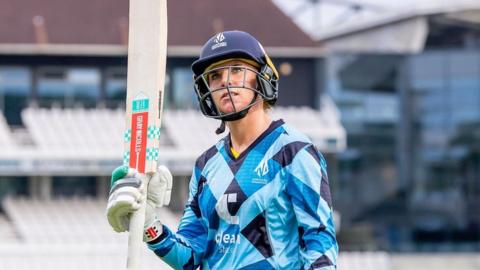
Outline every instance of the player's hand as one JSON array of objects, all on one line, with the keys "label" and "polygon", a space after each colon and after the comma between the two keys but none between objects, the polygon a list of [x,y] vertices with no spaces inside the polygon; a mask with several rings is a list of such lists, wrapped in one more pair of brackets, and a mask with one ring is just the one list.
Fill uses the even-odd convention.
[{"label": "player's hand", "polygon": [[172,176],[170,170],[165,166],[162,165],[157,168],[157,172],[151,177],[149,182],[147,196],[147,204],[151,206],[153,209],[168,205],[170,201],[171,197],[172,183]]},{"label": "player's hand", "polygon": [[155,209],[168,204],[170,200],[172,184],[172,177],[170,171],[164,166],[159,166],[158,170],[150,179],[148,189],[144,187],[146,175],[138,173],[138,172],[125,166],[121,166],[114,170],[112,174],[112,178],[110,194],[107,209],[107,217],[110,224],[116,232],[123,232],[128,230],[131,213],[140,208],[142,202],[145,198],[145,193],[147,198],[145,214],[145,229],[153,224],[158,222]]},{"label": "player's hand", "polygon": [[162,165],[157,168],[157,172],[151,176],[148,186],[147,197],[145,220],[144,229],[145,233],[143,239],[146,242],[152,241],[161,235],[163,227],[159,218],[156,213],[155,209],[169,204],[171,198],[172,182],[172,177],[171,173],[167,167]]}]

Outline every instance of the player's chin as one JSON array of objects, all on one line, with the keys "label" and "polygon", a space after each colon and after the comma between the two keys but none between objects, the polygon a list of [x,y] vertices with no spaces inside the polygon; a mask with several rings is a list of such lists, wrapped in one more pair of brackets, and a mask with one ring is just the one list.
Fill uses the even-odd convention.
[{"label": "player's chin", "polygon": [[222,102],[220,109],[223,114],[227,114],[236,112],[240,111],[248,106],[248,104],[244,104],[243,102],[238,102],[232,103],[229,99],[228,102]]}]

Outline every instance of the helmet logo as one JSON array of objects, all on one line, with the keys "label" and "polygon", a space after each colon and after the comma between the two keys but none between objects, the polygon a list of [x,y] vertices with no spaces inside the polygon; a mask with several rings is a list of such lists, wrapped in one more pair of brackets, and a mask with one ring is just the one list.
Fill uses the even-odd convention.
[{"label": "helmet logo", "polygon": [[220,33],[215,37],[214,41],[216,44],[221,43],[225,38],[223,34],[224,33]]},{"label": "helmet logo", "polygon": [[220,47],[224,47],[228,45],[227,44],[224,40],[225,40],[225,35],[224,37],[223,33],[220,33],[216,35],[213,41],[214,41],[215,44],[211,47],[211,50],[214,50]]}]

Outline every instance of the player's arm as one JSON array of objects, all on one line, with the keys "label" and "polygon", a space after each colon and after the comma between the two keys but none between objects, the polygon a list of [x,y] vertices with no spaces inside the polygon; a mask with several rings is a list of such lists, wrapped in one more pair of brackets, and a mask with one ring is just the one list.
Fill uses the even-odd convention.
[{"label": "player's arm", "polygon": [[202,183],[200,179],[200,171],[196,168],[194,168],[189,186],[189,198],[177,232],[176,234],[164,226],[163,233],[157,240],[148,243],[148,247],[155,252],[155,254],[164,260],[168,264],[175,269],[196,269],[199,265],[206,249],[207,235],[208,231],[201,217],[200,208],[198,204],[198,195],[201,193]]},{"label": "player's arm", "polygon": [[199,264],[204,253],[207,232],[200,218],[197,201],[198,181],[198,174],[193,173],[190,185],[190,197],[177,233],[175,234],[167,227],[161,223],[161,217],[157,216],[155,208],[169,204],[172,184],[172,175],[166,167],[160,166],[157,171],[150,179],[147,191],[142,185],[144,174],[139,173],[125,166],[121,166],[113,171],[111,189],[107,209],[107,217],[110,224],[116,232],[128,231],[131,214],[139,208],[142,200],[146,196],[146,203],[144,233],[143,239],[153,251],[167,263],[175,269],[195,269]]},{"label": "player's arm", "polygon": [[333,214],[325,160],[313,145],[309,144],[298,151],[293,159],[287,174],[286,192],[290,195],[295,214],[297,219],[302,260],[304,265],[304,269],[320,269],[324,270],[331,269],[336,269],[336,262],[338,254],[338,245],[336,239],[333,218]]}]

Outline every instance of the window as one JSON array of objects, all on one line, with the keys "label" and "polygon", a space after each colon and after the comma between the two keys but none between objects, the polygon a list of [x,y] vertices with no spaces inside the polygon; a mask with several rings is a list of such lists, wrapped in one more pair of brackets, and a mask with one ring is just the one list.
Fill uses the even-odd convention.
[{"label": "window", "polygon": [[99,70],[95,68],[70,68],[48,67],[46,68],[40,68],[38,76],[38,99],[41,106],[49,107],[55,104],[65,107],[71,107],[79,104],[85,107],[94,107],[99,99],[100,93],[100,86],[101,78]]},{"label": "window", "polygon": [[[408,61],[410,66],[411,90],[415,101],[411,106],[415,112],[413,122],[418,123],[408,136],[414,137],[411,154],[413,183],[415,187],[412,191],[412,209],[416,209],[411,216],[415,220],[420,221],[413,224],[414,236],[416,241],[433,241],[437,242],[446,241],[454,242],[458,234],[480,235],[478,229],[470,231],[466,230],[469,226],[474,228],[475,221],[468,212],[468,205],[474,205],[474,197],[478,197],[478,191],[472,190],[466,188],[479,179],[478,167],[479,151],[475,146],[479,145],[480,139],[478,135],[480,128],[480,53],[472,51],[448,51],[444,50],[411,56]],[[470,242],[478,241],[474,236],[461,241]],[[443,237],[427,238],[436,234]]]},{"label": "window", "polygon": [[194,89],[191,70],[188,68],[175,68],[172,73],[172,84],[171,103],[170,108],[181,109],[197,108],[197,98]]},{"label": "window", "polygon": [[127,72],[126,68],[118,67],[114,67],[107,69],[106,74],[106,101],[107,107],[114,108],[119,107],[123,108],[126,99],[127,77]]},{"label": "window", "polygon": [[401,61],[401,56],[387,55],[358,55],[355,57],[348,57],[350,61],[343,59],[343,66],[338,71],[338,78],[343,89],[358,90],[365,90],[375,92],[383,92],[390,93],[395,92],[395,81]]},{"label": "window", "polygon": [[31,73],[29,69],[25,67],[10,67],[6,66],[4,67],[0,67],[0,110],[4,112],[8,124],[13,125],[21,125],[21,110],[26,107],[31,87]]},{"label": "window", "polygon": [[94,107],[98,101],[100,94],[100,88],[101,76],[99,70],[92,68],[74,68],[67,71],[67,82],[71,87],[71,92],[70,94],[75,102],[79,102],[88,107]]},{"label": "window", "polygon": [[6,196],[12,196],[20,195],[24,196],[27,195],[28,191],[28,184],[27,177],[23,176],[0,176],[0,200],[4,198]]}]

